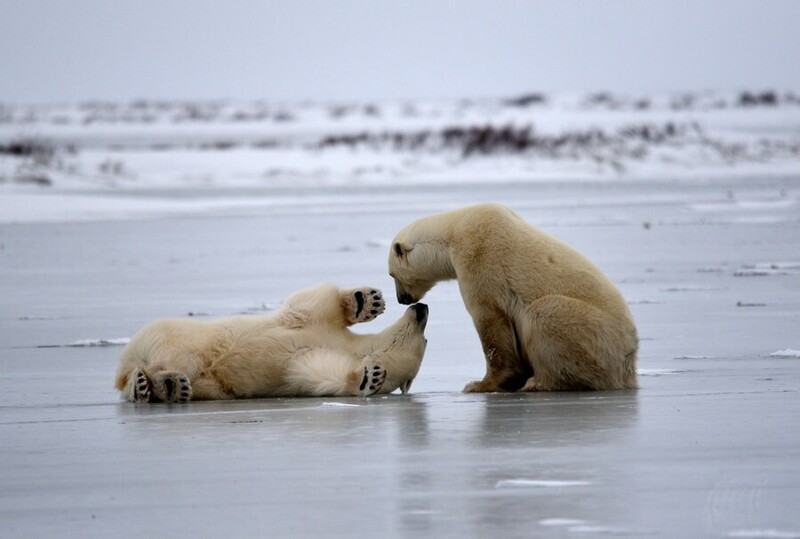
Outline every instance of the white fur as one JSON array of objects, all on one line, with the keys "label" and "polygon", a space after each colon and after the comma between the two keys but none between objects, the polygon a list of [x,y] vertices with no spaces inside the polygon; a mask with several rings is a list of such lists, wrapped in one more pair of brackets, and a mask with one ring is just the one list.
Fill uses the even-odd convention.
[{"label": "white fur", "polygon": [[482,204],[422,218],[408,225],[397,234],[390,249],[388,267],[396,286],[398,300],[402,303],[418,302],[430,288],[442,280],[457,279],[464,303],[472,317],[481,340],[487,368],[484,379],[467,385],[466,391],[617,389],[636,387],[637,331],[628,307],[615,285],[588,259],[567,245],[528,224],[509,208],[496,204]]},{"label": "white fur", "polygon": [[[383,301],[378,290],[371,288],[341,290],[332,285],[325,284],[295,292],[276,313],[260,316],[237,316],[208,322],[195,320],[163,319],[148,324],[134,336],[123,352],[116,378],[116,386],[126,400],[176,400],[174,388],[180,386],[185,377],[191,387],[188,391],[192,400],[290,396],[334,396],[371,394],[370,385],[378,386],[381,393],[388,393],[406,384],[416,376],[425,350],[424,322],[419,323],[412,307],[394,324],[378,334],[356,334],[347,329],[350,324],[371,320],[383,311]],[[142,374],[149,382],[152,395],[142,396],[135,387]],[[360,292],[369,303],[360,310],[355,297]],[[369,383],[363,388],[364,369],[368,370]],[[377,376],[383,384],[372,384]]]}]

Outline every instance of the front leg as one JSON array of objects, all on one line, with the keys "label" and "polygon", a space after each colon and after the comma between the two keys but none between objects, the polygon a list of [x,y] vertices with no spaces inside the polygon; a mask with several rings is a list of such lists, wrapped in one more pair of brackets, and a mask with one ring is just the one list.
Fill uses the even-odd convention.
[{"label": "front leg", "polygon": [[500,392],[517,391],[533,373],[528,361],[520,356],[516,333],[513,322],[507,318],[505,314],[497,310],[491,310],[473,314],[473,319],[480,338],[486,362],[486,374],[482,380],[470,382],[464,387],[464,392]]},{"label": "front leg", "polygon": [[341,303],[347,325],[351,325],[372,320],[385,311],[385,304],[381,291],[375,288],[367,287],[345,290],[340,292]]}]

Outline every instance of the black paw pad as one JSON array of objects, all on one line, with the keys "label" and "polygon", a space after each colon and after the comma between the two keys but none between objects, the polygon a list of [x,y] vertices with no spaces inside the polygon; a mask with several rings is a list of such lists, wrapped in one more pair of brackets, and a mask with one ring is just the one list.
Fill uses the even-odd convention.
[{"label": "black paw pad", "polygon": [[188,379],[184,376],[182,376],[178,379],[179,387],[179,391],[178,402],[187,402],[191,397],[191,386]]},{"label": "black paw pad", "polygon": [[171,401],[175,388],[175,384],[171,378],[166,378],[164,381],[165,394],[165,398],[167,401]]},{"label": "black paw pad", "polygon": [[361,313],[364,307],[364,296],[363,292],[359,291],[356,291],[354,295],[357,303],[356,313],[355,314],[357,318]]}]

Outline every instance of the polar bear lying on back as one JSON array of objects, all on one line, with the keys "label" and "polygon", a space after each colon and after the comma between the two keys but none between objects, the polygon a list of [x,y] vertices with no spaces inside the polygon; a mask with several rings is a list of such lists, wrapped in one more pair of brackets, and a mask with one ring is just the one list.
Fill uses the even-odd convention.
[{"label": "polar bear lying on back", "polygon": [[614,284],[590,261],[572,248],[528,224],[509,208],[496,204],[482,204],[422,218],[408,225],[397,234],[390,249],[388,267],[395,282],[398,300],[405,304],[418,302],[434,284],[442,280],[457,279],[463,300],[479,334],[486,362],[486,375],[482,380],[470,383],[464,389],[469,392],[581,390],[637,388],[636,361],[638,344],[637,331],[627,304]]},{"label": "polar bear lying on back", "polygon": [[342,290],[328,283],[296,292],[274,313],[261,316],[237,316],[209,322],[179,319],[159,319],[141,329],[124,349],[116,377],[116,387],[126,400],[134,402],[185,402],[190,400],[294,396],[367,396],[377,392],[388,393],[400,388],[405,394],[418,371],[427,345],[424,333],[429,309],[423,304],[412,305],[397,322],[380,333],[368,335],[352,333],[347,326],[371,320],[383,312],[384,304],[380,291],[370,287]]}]

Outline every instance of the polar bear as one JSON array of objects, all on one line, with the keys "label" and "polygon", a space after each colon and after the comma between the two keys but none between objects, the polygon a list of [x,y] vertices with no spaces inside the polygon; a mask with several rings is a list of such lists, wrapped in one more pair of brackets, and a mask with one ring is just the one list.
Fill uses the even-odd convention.
[{"label": "polar bear", "polygon": [[614,284],[589,260],[572,248],[551,236],[534,228],[505,206],[487,203],[421,218],[402,229],[391,243],[388,263],[389,271],[395,282],[398,301],[406,305],[419,301],[434,284],[442,280],[457,279],[462,298],[478,332],[486,362],[486,374],[482,380],[469,383],[463,390],[469,392],[587,390],[636,388],[637,330],[627,304]]},{"label": "polar bear", "polygon": [[397,322],[378,334],[359,334],[349,331],[348,326],[376,318],[386,307],[379,289],[368,287],[343,290],[329,284],[322,284],[293,293],[275,313],[259,316],[236,316],[208,322],[182,319],[165,319],[152,322],[137,333],[123,350],[115,384],[125,400],[136,402],[182,402],[197,400],[290,396],[367,396],[378,392],[389,393],[398,388],[406,394],[419,369],[427,343],[424,333],[429,310],[425,304],[412,305]]}]

